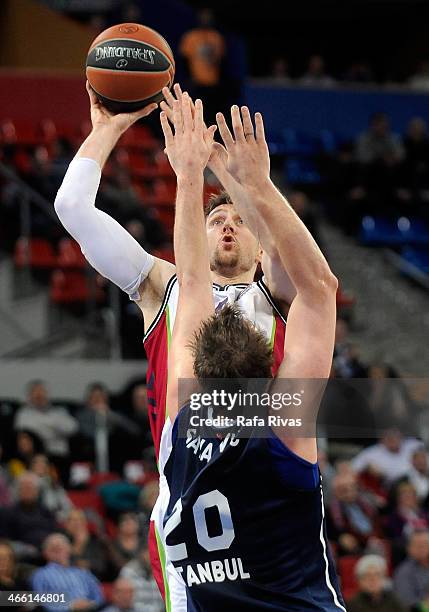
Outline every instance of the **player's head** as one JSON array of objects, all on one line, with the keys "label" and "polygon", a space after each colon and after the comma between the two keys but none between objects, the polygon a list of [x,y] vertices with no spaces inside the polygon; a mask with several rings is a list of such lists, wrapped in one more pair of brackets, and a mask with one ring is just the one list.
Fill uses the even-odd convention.
[{"label": "player's head", "polygon": [[229,195],[225,191],[217,195],[211,196],[206,207],[206,224],[211,270],[228,277],[233,277],[251,270],[256,271],[257,266],[261,259],[262,254],[258,240],[242,220]]},{"label": "player's head", "polygon": [[240,378],[271,378],[272,353],[265,336],[248,321],[236,307],[226,306],[217,314],[204,321],[196,334],[192,343],[192,348],[194,355],[194,373],[199,380],[219,378],[225,379]]}]

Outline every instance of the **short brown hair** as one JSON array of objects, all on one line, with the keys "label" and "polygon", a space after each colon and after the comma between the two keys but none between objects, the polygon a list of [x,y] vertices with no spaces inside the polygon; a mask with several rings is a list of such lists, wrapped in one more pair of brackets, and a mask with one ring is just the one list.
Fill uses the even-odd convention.
[{"label": "short brown hair", "polygon": [[238,308],[234,306],[225,306],[219,314],[215,314],[202,323],[191,344],[194,356],[194,373],[198,379],[229,378],[270,378],[273,360],[271,348],[262,332],[258,330],[246,319]]},{"label": "short brown hair", "polygon": [[205,213],[206,218],[213,210],[219,206],[226,204],[233,204],[232,200],[228,193],[224,189],[219,193],[214,193],[210,195],[207,203],[204,209]]}]

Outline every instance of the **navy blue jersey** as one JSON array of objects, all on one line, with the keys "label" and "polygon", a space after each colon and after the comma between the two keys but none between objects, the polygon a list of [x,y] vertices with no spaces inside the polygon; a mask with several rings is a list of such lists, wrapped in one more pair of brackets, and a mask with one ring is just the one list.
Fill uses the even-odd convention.
[{"label": "navy blue jersey", "polygon": [[178,419],[189,419],[189,408],[184,406],[177,417],[172,430],[172,449],[163,471],[171,494],[164,518],[164,536],[167,556],[183,579],[187,590],[187,611],[222,612],[285,611],[292,612],[345,610],[334,567],[327,543],[320,476],[317,464],[311,464],[291,452],[273,433],[267,438],[256,437],[256,430],[247,440],[229,432],[213,431],[213,437],[203,439],[190,431],[186,439],[178,436]]}]

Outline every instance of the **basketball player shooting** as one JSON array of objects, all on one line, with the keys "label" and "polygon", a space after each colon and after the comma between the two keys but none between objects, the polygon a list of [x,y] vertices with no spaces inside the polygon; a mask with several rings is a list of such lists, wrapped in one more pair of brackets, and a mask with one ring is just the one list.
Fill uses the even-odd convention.
[{"label": "basketball player shooting", "polygon": [[[161,474],[167,480],[170,498],[163,520],[162,535],[168,557],[183,580],[186,604],[171,610],[254,612],[263,610],[296,612],[345,610],[326,540],[323,503],[315,438],[288,437],[278,428],[267,438],[253,435],[245,439],[213,429],[213,437],[179,436],[179,420],[190,416],[190,405],[179,401],[179,380],[196,378],[204,385],[204,378],[267,378],[271,376],[272,355],[265,336],[234,307],[226,306],[216,314],[210,277],[210,260],[203,206],[203,173],[210,156],[213,129],[204,127],[202,103],[197,100],[193,114],[189,97],[185,95],[172,103],[173,134],[165,111],[161,115],[167,154],[178,178],[174,243],[179,293],[168,364],[167,408],[172,427],[164,429],[163,442],[170,445],[170,453]],[[334,342],[337,281],[309,232],[280,194],[267,201],[265,183],[258,187],[258,176],[249,167],[240,177],[251,184],[253,210],[248,209],[259,235],[271,234],[296,292],[289,311],[285,342],[285,355],[280,364],[275,385],[282,379],[327,379],[330,372]],[[248,158],[257,156],[257,149],[264,146],[262,116],[255,115],[255,131],[250,117],[233,109],[233,135],[221,115],[218,124],[228,154],[237,143],[248,150]]]}]

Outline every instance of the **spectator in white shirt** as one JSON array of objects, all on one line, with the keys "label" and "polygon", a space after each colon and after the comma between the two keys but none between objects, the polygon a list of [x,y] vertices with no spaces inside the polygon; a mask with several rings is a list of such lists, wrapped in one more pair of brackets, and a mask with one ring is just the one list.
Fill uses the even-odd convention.
[{"label": "spectator in white shirt", "polygon": [[45,384],[38,380],[28,384],[28,403],[17,411],[14,424],[15,430],[27,430],[34,433],[40,437],[51,460],[61,473],[63,481],[67,472],[66,464],[69,453],[69,438],[78,431],[78,423],[68,412],[64,407],[55,406],[51,404]]},{"label": "spectator in white shirt", "polygon": [[415,489],[420,502],[424,502],[428,496],[429,492],[429,467],[428,454],[423,445],[414,451],[411,456],[411,465],[408,474],[408,479]]},{"label": "spectator in white shirt", "polygon": [[365,449],[358,454],[352,461],[353,468],[359,473],[368,471],[380,477],[388,484],[407,475],[410,468],[410,459],[413,451],[421,445],[421,441],[414,438],[410,438],[404,439],[400,431],[392,429],[386,431],[380,441],[380,442]]}]

